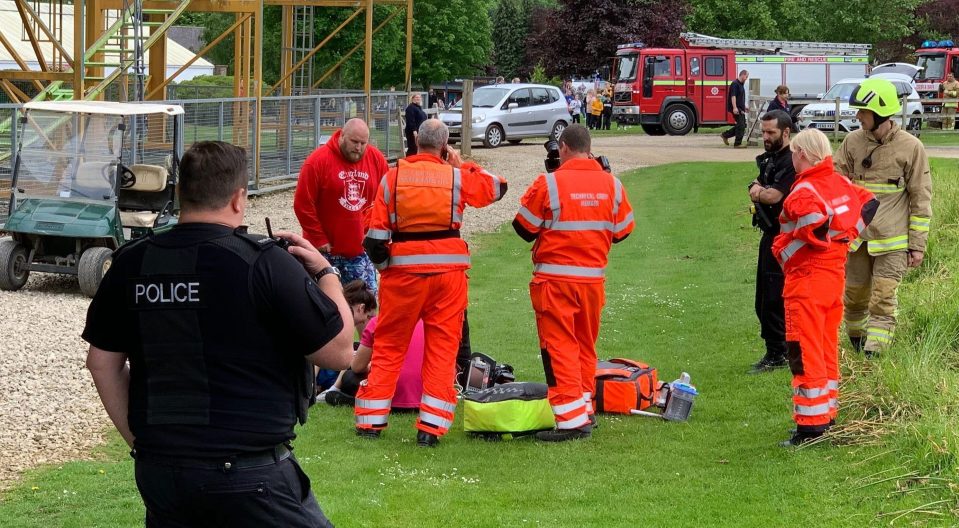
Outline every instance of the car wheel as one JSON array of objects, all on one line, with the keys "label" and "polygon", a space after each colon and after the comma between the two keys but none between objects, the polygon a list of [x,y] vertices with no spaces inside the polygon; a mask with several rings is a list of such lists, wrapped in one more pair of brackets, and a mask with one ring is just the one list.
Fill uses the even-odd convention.
[{"label": "car wheel", "polygon": [[[922,124],[922,118],[910,118],[908,121],[907,130],[921,130]],[[913,113],[914,116],[921,115],[918,113]]]},{"label": "car wheel", "polygon": [[558,139],[567,126],[567,122],[560,120],[555,123],[552,129],[551,133],[551,137],[558,140]]},{"label": "car wheel", "polygon": [[16,291],[23,287],[29,278],[28,259],[28,252],[25,246],[11,239],[5,239],[0,242],[0,289],[8,291]]},{"label": "car wheel", "polygon": [[493,124],[488,127],[484,136],[484,145],[488,148],[495,148],[501,145],[504,139],[504,134],[502,129],[498,124]]},{"label": "car wheel", "polygon": [[663,129],[670,135],[685,135],[689,133],[693,127],[693,113],[689,108],[683,105],[672,105],[667,108],[663,118]]},{"label": "car wheel", "polygon": [[658,125],[642,124],[641,127],[644,132],[648,135],[653,136],[662,136],[666,134],[666,132],[662,126]]},{"label": "car wheel", "polygon": [[521,143],[522,139],[511,139],[507,141],[512,145],[516,145]]},{"label": "car wheel", "polygon": [[102,247],[91,247],[82,253],[79,261],[78,270],[78,275],[81,292],[92,298],[96,293],[103,277],[111,266],[112,262],[113,251],[108,248]]}]

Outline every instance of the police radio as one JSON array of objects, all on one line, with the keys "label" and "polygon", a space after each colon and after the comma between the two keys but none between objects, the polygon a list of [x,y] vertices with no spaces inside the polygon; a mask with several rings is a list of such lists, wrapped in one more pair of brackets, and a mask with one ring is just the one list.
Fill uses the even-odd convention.
[{"label": "police radio", "polygon": [[270,217],[265,217],[265,221],[267,232],[268,237],[274,240],[277,246],[285,251],[291,246],[291,242],[281,237],[274,236],[272,228]]}]

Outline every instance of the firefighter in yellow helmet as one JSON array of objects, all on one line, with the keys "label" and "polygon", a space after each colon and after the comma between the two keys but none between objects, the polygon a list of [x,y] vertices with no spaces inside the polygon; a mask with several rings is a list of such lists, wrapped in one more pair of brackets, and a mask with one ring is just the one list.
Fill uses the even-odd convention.
[{"label": "firefighter in yellow helmet", "polygon": [[844,300],[846,329],[854,348],[872,356],[891,343],[896,326],[897,288],[908,268],[918,267],[923,261],[931,220],[932,181],[927,156],[922,144],[916,137],[901,129],[897,117],[902,111],[899,92],[889,80],[872,78],[864,81],[854,90],[850,98],[850,107],[856,109],[861,128],[849,134],[838,150],[834,160],[838,171],[873,193],[881,204],[873,221],[850,246],[850,254],[847,262]]}]

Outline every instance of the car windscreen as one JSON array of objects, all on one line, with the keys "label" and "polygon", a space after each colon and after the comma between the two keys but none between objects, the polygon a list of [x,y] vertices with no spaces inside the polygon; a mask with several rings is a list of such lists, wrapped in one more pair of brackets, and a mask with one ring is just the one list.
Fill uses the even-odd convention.
[{"label": "car windscreen", "polygon": [[945,70],[946,58],[944,54],[925,54],[919,56],[917,63],[918,67],[922,68],[917,76],[917,80],[938,80],[945,77]]},{"label": "car windscreen", "polygon": [[838,98],[845,102],[849,101],[851,95],[858,85],[858,83],[837,83],[821,98],[825,101],[833,101]]},{"label": "car windscreen", "polygon": [[619,57],[617,72],[617,82],[629,82],[635,80],[636,76],[638,60],[638,56],[634,54],[635,55],[624,55]]},{"label": "car windscreen", "polygon": [[67,199],[105,200],[113,197],[117,163],[122,145],[123,132],[120,127],[124,117],[113,115],[83,114],[31,110],[26,113],[26,120],[22,123],[21,142],[17,171],[17,190],[25,195]]},{"label": "car windscreen", "polygon": [[[498,104],[509,90],[501,88],[482,88],[474,91],[473,96],[473,107],[482,108],[493,108]],[[462,100],[459,100],[452,108],[462,108]]]}]

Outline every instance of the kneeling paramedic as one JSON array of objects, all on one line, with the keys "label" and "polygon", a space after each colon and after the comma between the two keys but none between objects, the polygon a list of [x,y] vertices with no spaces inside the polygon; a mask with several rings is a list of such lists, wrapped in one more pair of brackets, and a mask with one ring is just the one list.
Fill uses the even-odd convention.
[{"label": "kneeling paramedic", "polygon": [[795,136],[790,145],[797,178],[783,204],[780,233],[774,240],[772,251],[782,265],[785,276],[783,295],[785,305],[787,358],[793,377],[793,416],[798,429],[782,446],[798,445],[819,437],[834,423],[838,408],[839,369],[838,360],[838,334],[843,312],[844,271],[850,242],[863,231],[880,206],[870,192],[851,183],[834,169],[829,142],[823,133],[814,129],[808,129]]},{"label": "kneeling paramedic", "polygon": [[487,172],[476,164],[463,162],[456,151],[447,147],[448,127],[437,119],[428,119],[421,125],[416,138],[418,154],[404,158],[382,178],[364,245],[374,264],[381,268],[380,311],[369,376],[358,391],[355,404],[356,430],[358,435],[375,439],[387,425],[392,399],[413,331],[419,319],[423,319],[425,344],[422,373],[423,389],[416,426],[418,446],[433,447],[452,425],[457,398],[454,382],[456,374],[456,359],[467,301],[467,270],[470,265],[468,245],[460,237],[464,206],[485,207],[501,199],[507,189],[506,179]]},{"label": "kneeling paramedic", "polygon": [[875,194],[881,206],[873,222],[853,243],[846,267],[845,310],[846,329],[853,347],[869,356],[878,353],[891,343],[894,335],[898,302],[897,289],[907,270],[921,265],[930,228],[932,195],[932,183],[929,164],[923,144],[911,134],[902,130],[894,120],[901,112],[901,96],[893,83],[884,79],[871,78],[864,81],[853,91],[849,100],[850,107],[856,109],[862,128],[847,135],[836,154],[836,169],[855,183]]},{"label": "kneeling paramedic", "polygon": [[586,127],[574,124],[564,130],[559,139],[560,166],[556,171],[538,175],[521,199],[521,206],[512,224],[518,236],[532,243],[533,277],[529,288],[535,315],[550,404],[556,420],[556,430],[537,433],[537,438],[546,441],[562,441],[589,437],[595,422],[592,396],[594,391],[597,356],[595,345],[599,333],[601,312],[605,302],[604,275],[611,244],[623,241],[634,229],[633,213],[625,191],[619,179],[603,170],[600,164],[590,156],[591,140]]},{"label": "kneeling paramedic", "polygon": [[247,160],[244,149],[222,142],[199,142],[185,153],[179,167],[180,223],[168,232],[148,236],[118,248],[88,312],[83,338],[90,343],[87,364],[107,413],[126,442],[134,449],[136,482],[146,508],[146,526],[331,526],[310,490],[310,482],[290,452],[296,421],[304,424],[311,394],[312,364],[333,369],[345,369],[351,357],[352,320],[338,278],[326,259],[299,235],[284,234],[293,245],[284,251],[273,238],[248,234],[241,225],[247,202]]}]

